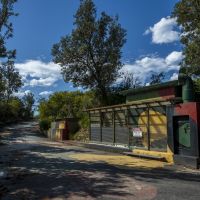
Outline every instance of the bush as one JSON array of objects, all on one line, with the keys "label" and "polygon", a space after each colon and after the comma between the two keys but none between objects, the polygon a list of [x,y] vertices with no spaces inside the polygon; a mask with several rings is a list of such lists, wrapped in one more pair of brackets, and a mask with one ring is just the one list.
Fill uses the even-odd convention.
[{"label": "bush", "polygon": [[40,131],[44,133],[46,133],[51,126],[51,122],[49,120],[45,119],[43,121],[42,119],[39,123]]}]

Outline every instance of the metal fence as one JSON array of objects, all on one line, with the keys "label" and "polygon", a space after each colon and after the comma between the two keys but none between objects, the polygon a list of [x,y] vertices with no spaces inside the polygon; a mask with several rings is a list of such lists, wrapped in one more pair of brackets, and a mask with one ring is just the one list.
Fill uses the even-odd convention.
[{"label": "metal fence", "polygon": [[146,105],[142,107],[133,107],[135,108],[128,107],[121,109],[103,110],[98,110],[90,113],[90,140],[97,142],[113,144],[120,144],[128,146],[131,148],[137,148],[150,150],[167,151],[167,129],[166,106],[162,105],[152,106]]}]

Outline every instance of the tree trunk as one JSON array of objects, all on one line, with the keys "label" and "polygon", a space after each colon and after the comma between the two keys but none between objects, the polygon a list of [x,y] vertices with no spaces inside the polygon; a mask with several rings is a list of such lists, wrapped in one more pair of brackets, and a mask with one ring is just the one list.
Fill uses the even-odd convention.
[{"label": "tree trunk", "polygon": [[101,106],[105,106],[109,105],[110,101],[109,103],[109,97],[108,92],[105,87],[101,86],[101,88],[100,86],[98,91],[97,89],[97,94],[96,94],[99,98]]}]

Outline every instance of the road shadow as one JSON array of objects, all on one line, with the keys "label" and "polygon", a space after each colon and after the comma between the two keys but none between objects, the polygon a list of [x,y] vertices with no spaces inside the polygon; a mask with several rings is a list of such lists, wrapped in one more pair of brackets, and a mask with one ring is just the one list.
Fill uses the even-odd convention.
[{"label": "road shadow", "polygon": [[6,194],[8,199],[17,199],[23,195],[29,194],[28,199],[41,199],[45,197],[52,198],[60,197],[69,198],[72,194],[76,194],[80,197],[87,198],[85,197],[99,198],[103,195],[115,197],[120,199],[126,196],[130,196],[134,197],[134,189],[131,191],[124,182],[128,176],[129,181],[133,179],[131,188],[134,188],[134,180],[154,184],[160,184],[160,181],[173,181],[177,183],[183,181],[190,182],[194,182],[194,184],[199,184],[200,180],[200,176],[198,175],[176,172],[168,169],[130,168],[122,168],[119,166],[110,165],[104,162],[92,162],[80,161],[67,158],[51,158],[43,156],[44,153],[54,153],[59,152],[68,154],[70,152],[76,153],[85,152],[85,151],[38,145],[30,150],[25,149],[18,152],[13,153],[13,160],[11,169],[14,169],[15,176],[10,178],[9,188],[10,192]]}]

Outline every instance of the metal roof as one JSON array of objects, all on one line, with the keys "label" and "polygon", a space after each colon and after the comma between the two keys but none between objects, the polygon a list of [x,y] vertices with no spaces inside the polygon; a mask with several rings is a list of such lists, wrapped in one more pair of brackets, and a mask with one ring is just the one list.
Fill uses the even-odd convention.
[{"label": "metal roof", "polygon": [[174,80],[174,81],[165,82],[165,83],[158,84],[147,86],[137,88],[126,90],[119,93],[125,96],[129,94],[135,94],[144,92],[154,90],[165,88],[169,87],[173,87],[174,85],[174,87],[180,85],[180,82],[178,80]]},{"label": "metal roof", "polygon": [[116,105],[101,107],[93,108],[85,110],[86,112],[97,111],[101,111],[118,110],[124,110],[128,108],[141,108],[149,106],[149,107],[164,106],[172,104],[175,100],[180,100],[176,98],[169,99],[165,99],[165,100],[158,98],[156,98],[154,99],[142,101],[137,101],[124,104],[120,104]]}]

